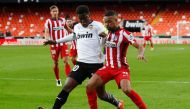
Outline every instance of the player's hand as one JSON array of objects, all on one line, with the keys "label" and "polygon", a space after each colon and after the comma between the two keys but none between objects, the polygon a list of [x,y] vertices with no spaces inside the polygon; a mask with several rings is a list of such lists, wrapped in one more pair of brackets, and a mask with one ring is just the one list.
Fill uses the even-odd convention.
[{"label": "player's hand", "polygon": [[137,58],[139,60],[143,60],[141,61],[147,62],[147,59],[143,56],[145,55],[138,55]]},{"label": "player's hand", "polygon": [[51,45],[56,44],[56,41],[52,40],[46,40],[48,41],[44,41],[43,44],[43,45],[47,46],[45,45]]}]

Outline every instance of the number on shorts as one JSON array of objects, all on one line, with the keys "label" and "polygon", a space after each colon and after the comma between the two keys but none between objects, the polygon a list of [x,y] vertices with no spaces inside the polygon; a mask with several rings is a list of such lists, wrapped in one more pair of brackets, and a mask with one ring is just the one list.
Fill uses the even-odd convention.
[{"label": "number on shorts", "polygon": [[75,65],[72,70],[75,71],[77,71],[79,69],[79,65]]}]

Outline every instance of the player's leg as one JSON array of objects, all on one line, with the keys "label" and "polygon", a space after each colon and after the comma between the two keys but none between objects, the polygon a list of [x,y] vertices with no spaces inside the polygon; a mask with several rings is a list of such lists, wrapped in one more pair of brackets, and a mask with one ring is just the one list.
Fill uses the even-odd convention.
[{"label": "player's leg", "polygon": [[65,82],[64,86],[62,90],[57,97],[54,104],[53,109],[59,109],[63,106],[61,105],[64,105],[68,97],[70,92],[78,85],[82,83],[82,82],[88,77],[82,73],[87,72],[84,69],[85,66],[80,64],[81,63],[76,63],[76,64],[73,69],[68,76]]},{"label": "player's leg", "polygon": [[53,108],[54,109],[61,109],[62,105],[64,105],[67,100],[68,97],[70,92],[78,85],[78,82],[74,79],[70,77],[68,77],[65,82],[64,86],[62,90],[58,95],[54,103]]},{"label": "player's leg", "polygon": [[62,58],[64,63],[64,65],[66,76],[68,76],[71,70],[70,66],[68,62],[68,56],[66,56]]},{"label": "player's leg", "polygon": [[[111,77],[110,75],[106,75],[108,74],[103,70],[98,70],[96,75],[95,73],[89,81],[87,85],[87,88],[89,92],[92,91],[94,91],[96,89],[98,96],[101,100],[108,102],[112,104],[117,107],[119,106],[120,102],[120,101],[116,99],[113,95],[106,92],[105,90],[104,83],[106,83],[107,80],[108,82],[111,78]],[[104,80],[100,77],[105,77]],[[123,108],[118,108],[121,109]]]},{"label": "player's leg", "polygon": [[150,41],[151,49],[152,50],[154,50],[154,45],[152,39],[148,40]]},{"label": "player's leg", "polygon": [[62,86],[62,85],[59,73],[59,66],[58,68],[59,64],[58,66],[58,60],[54,60],[54,66],[53,70],[54,68],[54,73],[56,77],[56,85],[58,86]]},{"label": "player's leg", "polygon": [[131,88],[130,79],[130,74],[129,70],[123,70],[125,71],[121,71],[121,73],[116,77],[115,78],[116,81],[118,85],[127,96],[134,102],[139,109],[147,109],[147,108],[141,97]]},{"label": "player's leg", "polygon": [[144,37],[143,44],[144,49],[146,46],[146,37]]},{"label": "player's leg", "polygon": [[88,100],[88,102],[90,109],[98,109],[97,98],[96,90],[90,91],[86,88],[86,93]]},{"label": "player's leg", "polygon": [[97,98],[96,91],[90,91],[86,90],[86,93],[88,98],[88,102],[90,109],[98,109],[97,100]]},{"label": "player's leg", "polygon": [[[88,90],[88,88],[86,88],[86,94],[88,98],[88,102],[90,109],[98,109],[97,100],[97,96],[95,88],[94,90]],[[94,73],[100,68],[104,65],[102,64],[98,65],[91,65],[91,68],[90,65],[88,69],[90,70],[88,70],[89,76],[90,79],[92,76],[92,71]]]},{"label": "player's leg", "polygon": [[53,69],[56,79],[56,85],[58,86],[62,86],[61,81],[59,75],[59,69],[58,65],[59,67],[58,62],[59,53],[56,47],[51,47],[50,49],[52,58],[53,60],[54,66],[53,64]]},{"label": "player's leg", "polygon": [[54,60],[54,69],[53,67],[56,78],[56,80],[59,80],[60,79],[59,74],[58,61],[59,60]]},{"label": "player's leg", "polygon": [[72,55],[71,60],[74,66],[76,63],[76,56],[73,56]]},{"label": "player's leg", "polygon": [[67,76],[68,76],[71,70],[70,66],[68,62],[68,54],[67,45],[63,45],[61,48],[61,58],[63,59],[65,72]]},{"label": "player's leg", "polygon": [[126,79],[122,79],[120,83],[120,86],[123,92],[134,102],[139,109],[147,109],[146,105],[145,104],[139,94],[134,91],[131,87],[130,85],[130,81]]},{"label": "player's leg", "polygon": [[123,105],[122,101],[120,101],[114,97],[111,93],[106,92],[105,87],[106,86],[102,85],[98,87],[97,87],[96,91],[98,96],[101,100],[105,101],[115,106],[116,107],[118,108],[116,109],[124,109],[124,105]]},{"label": "player's leg", "polygon": [[71,47],[69,55],[71,58],[71,60],[74,66],[76,63],[77,51],[76,49],[72,49]]}]

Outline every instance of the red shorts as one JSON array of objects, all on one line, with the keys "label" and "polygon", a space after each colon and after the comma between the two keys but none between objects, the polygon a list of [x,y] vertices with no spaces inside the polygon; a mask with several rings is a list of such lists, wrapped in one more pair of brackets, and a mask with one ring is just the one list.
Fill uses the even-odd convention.
[{"label": "red shorts", "polygon": [[68,54],[67,45],[62,45],[64,46],[55,47],[51,47],[50,45],[50,50],[52,58],[54,61],[58,61],[59,55],[61,55],[61,58],[68,56]]},{"label": "red shorts", "polygon": [[77,50],[75,49],[70,49],[69,56],[72,57],[76,57],[77,55]]},{"label": "red shorts", "polygon": [[113,79],[115,80],[119,88],[120,88],[120,82],[122,79],[126,79],[130,81],[130,71],[129,69],[125,67],[117,68],[112,68],[104,66],[104,67],[100,69],[95,73],[101,77],[105,85],[108,81],[109,81]]},{"label": "red shorts", "polygon": [[147,41],[148,41],[152,40],[152,36],[144,36],[144,40]]}]

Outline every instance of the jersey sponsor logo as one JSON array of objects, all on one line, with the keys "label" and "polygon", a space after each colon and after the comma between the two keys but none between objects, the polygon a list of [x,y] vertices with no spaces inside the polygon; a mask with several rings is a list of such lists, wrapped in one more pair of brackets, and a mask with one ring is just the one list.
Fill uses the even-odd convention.
[{"label": "jersey sponsor logo", "polygon": [[89,25],[88,29],[89,28],[91,31],[93,29],[93,25]]},{"label": "jersey sponsor logo", "polygon": [[135,23],[126,23],[126,25],[124,26],[133,28],[134,26],[134,28],[137,27],[141,27],[142,25],[143,24],[139,23],[133,22]]},{"label": "jersey sponsor logo", "polygon": [[62,30],[65,28],[62,26],[58,26],[60,27],[53,27],[54,32],[55,31]]},{"label": "jersey sponsor logo", "polygon": [[75,65],[72,70],[73,71],[77,71],[79,69],[79,65]]},{"label": "jersey sponsor logo", "polygon": [[106,46],[107,47],[111,47],[112,48],[117,47],[117,44],[114,42],[110,41],[106,41],[105,47]]},{"label": "jersey sponsor logo", "polygon": [[93,34],[92,33],[89,33],[85,34],[80,34],[78,35],[78,39],[83,38],[92,38]]}]

